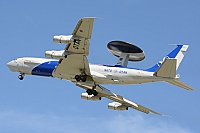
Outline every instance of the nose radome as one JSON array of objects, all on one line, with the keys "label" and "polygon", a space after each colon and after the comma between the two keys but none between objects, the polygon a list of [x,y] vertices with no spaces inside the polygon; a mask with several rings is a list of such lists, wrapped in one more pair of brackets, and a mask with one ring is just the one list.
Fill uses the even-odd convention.
[{"label": "nose radome", "polygon": [[7,63],[8,68],[12,71],[17,71],[17,64],[15,60],[13,60]]},{"label": "nose radome", "polygon": [[13,61],[11,61],[7,63],[7,66],[10,67],[13,65]]}]

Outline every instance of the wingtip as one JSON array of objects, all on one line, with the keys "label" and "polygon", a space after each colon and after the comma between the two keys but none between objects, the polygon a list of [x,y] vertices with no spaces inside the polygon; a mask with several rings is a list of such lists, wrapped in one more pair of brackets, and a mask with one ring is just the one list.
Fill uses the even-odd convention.
[{"label": "wingtip", "polygon": [[197,90],[194,88],[190,87],[191,90]]},{"label": "wingtip", "polygon": [[162,114],[155,112],[157,113],[152,112],[150,113],[154,114],[165,117],[173,117],[169,115]]},{"label": "wingtip", "polygon": [[164,117],[171,117],[173,116],[167,115],[161,115]]},{"label": "wingtip", "polygon": [[83,17],[82,19],[92,18],[95,19],[104,19],[100,17]]}]

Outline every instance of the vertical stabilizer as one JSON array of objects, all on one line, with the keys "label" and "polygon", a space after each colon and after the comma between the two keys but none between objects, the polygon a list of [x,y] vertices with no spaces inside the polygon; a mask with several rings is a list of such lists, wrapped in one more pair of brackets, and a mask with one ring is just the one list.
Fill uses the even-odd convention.
[{"label": "vertical stabilizer", "polygon": [[151,72],[156,72],[158,69],[166,59],[174,59],[178,60],[176,62],[176,70],[177,70],[187,50],[189,46],[190,45],[186,45],[178,44],[176,48],[166,56],[164,57],[162,61],[160,61],[155,65],[152,67],[148,69],[145,70]]},{"label": "vertical stabilizer", "polygon": [[181,63],[181,61],[182,61],[185,54],[189,46],[190,45],[180,45],[176,48],[178,48],[180,47],[180,51],[179,49],[177,49],[177,53],[175,50],[175,52],[171,51],[173,52],[168,55],[169,58],[173,58],[175,55],[175,59],[177,59],[176,66],[176,71]]},{"label": "vertical stabilizer", "polygon": [[158,77],[162,77],[164,80],[164,81],[179,87],[183,88],[187,90],[193,90],[195,89],[178,80],[179,77],[176,76],[176,71],[178,68],[189,46],[187,45],[177,45],[177,47],[170,53],[165,57],[164,57],[163,61],[158,62],[156,65],[151,68],[147,69],[146,71],[154,72],[154,75]]}]

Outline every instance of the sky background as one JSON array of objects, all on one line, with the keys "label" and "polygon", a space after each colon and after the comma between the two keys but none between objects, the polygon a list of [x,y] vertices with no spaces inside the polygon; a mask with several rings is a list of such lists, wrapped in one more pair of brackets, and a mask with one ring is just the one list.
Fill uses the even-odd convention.
[{"label": "sky background", "polygon": [[[83,132],[92,133],[137,133],[167,133],[171,132],[182,133],[200,133],[200,90],[199,70],[200,66],[199,62],[200,40],[200,0],[140,0],[103,0],[99,1],[95,0],[51,0],[36,0],[32,1],[22,0],[0,0],[0,43],[1,47],[0,52],[0,72],[1,76],[0,97],[0,133],[85,133]],[[167,44],[183,43],[190,45],[185,57],[177,73],[181,74],[180,80],[196,89],[195,91],[188,91],[163,82],[138,85],[103,85],[107,88],[114,92],[122,95],[126,98],[163,114],[167,114],[173,117],[162,117],[152,114],[148,115],[133,109],[126,111],[118,111],[108,110],[107,106],[110,100],[104,99],[100,101],[90,101],[82,100],[80,96],[85,91],[68,81],[51,78],[32,76],[25,76],[24,81],[19,81],[18,77],[19,73],[13,73],[7,68],[6,63],[16,58],[23,57],[43,57],[46,50],[62,50],[66,45],[52,43],[53,36],[63,34],[70,35],[81,17],[98,17],[103,19],[95,19],[93,30],[89,57],[88,55],[89,62],[93,63],[113,65],[117,62],[117,58],[110,54],[107,49],[107,43],[114,40],[120,40],[130,42],[140,47],[144,50],[146,57],[143,61],[135,63],[129,63],[129,67],[147,68],[151,67],[171,51],[174,47]]]}]

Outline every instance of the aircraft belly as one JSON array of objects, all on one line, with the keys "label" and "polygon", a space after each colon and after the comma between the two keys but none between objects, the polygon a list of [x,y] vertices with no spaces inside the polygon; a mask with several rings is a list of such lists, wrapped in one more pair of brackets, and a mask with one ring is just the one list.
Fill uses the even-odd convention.
[{"label": "aircraft belly", "polygon": [[113,78],[114,79],[110,78],[111,79],[105,78],[94,78],[94,81],[99,84],[138,84],[152,82],[161,81],[161,80],[160,78],[152,77],[125,77],[117,79]]}]

